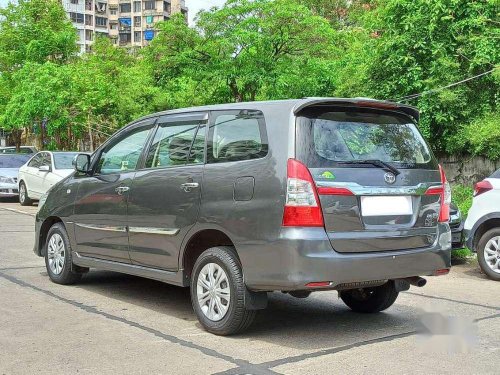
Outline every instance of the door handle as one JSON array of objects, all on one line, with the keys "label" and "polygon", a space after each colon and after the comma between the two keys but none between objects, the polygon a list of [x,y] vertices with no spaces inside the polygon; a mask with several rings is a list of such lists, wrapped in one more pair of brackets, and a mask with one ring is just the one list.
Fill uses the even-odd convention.
[{"label": "door handle", "polygon": [[126,186],[120,186],[116,188],[115,189],[115,193],[116,191],[118,195],[122,195],[125,192],[129,191],[130,188]]},{"label": "door handle", "polygon": [[189,183],[184,183],[180,185],[182,189],[186,192],[190,192],[192,188],[197,188],[199,187],[199,183],[193,182],[187,182]]}]

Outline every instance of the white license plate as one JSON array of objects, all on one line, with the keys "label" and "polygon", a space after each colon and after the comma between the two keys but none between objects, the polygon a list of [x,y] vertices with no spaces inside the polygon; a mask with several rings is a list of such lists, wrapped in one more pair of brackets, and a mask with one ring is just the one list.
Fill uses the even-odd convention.
[{"label": "white license plate", "polygon": [[378,216],[413,215],[413,208],[411,196],[361,196],[361,208],[362,216]]}]

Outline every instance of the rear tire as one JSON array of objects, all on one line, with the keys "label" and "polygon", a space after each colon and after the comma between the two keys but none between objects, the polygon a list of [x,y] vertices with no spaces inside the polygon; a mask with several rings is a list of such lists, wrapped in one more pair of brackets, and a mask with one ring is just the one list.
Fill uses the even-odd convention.
[{"label": "rear tire", "polygon": [[52,281],[58,284],[66,285],[75,283],[81,279],[82,274],[73,271],[71,245],[63,223],[55,223],[50,229],[48,233],[44,251],[46,268],[49,276]]},{"label": "rear tire", "polygon": [[399,294],[395,287],[394,282],[390,281],[385,284],[375,287],[359,289],[348,290],[340,292],[340,297],[347,306],[355,312],[366,313],[374,313],[382,311],[393,305]]},{"label": "rear tire", "polygon": [[232,247],[223,246],[211,248],[202,253],[196,261],[193,270],[191,280],[191,299],[193,307],[199,321],[206,330],[217,335],[229,335],[244,331],[250,326],[256,315],[255,311],[245,309],[244,300],[246,289],[240,263]]},{"label": "rear tire", "polygon": [[28,191],[24,182],[22,180],[19,185],[19,203],[23,206],[31,206],[33,203],[33,201],[29,198],[28,193]]},{"label": "rear tire", "polygon": [[477,256],[479,265],[482,271],[491,279],[496,281],[500,281],[500,228],[493,228],[482,235],[477,246]]}]

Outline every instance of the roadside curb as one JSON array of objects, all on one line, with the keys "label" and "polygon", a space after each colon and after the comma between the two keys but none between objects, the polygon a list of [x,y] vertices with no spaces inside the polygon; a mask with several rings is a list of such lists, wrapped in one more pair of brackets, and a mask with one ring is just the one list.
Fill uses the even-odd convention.
[{"label": "roadside curb", "polygon": [[28,215],[34,217],[37,215],[35,214],[34,214],[19,210],[11,208],[0,207],[0,209],[9,211],[21,214]]}]

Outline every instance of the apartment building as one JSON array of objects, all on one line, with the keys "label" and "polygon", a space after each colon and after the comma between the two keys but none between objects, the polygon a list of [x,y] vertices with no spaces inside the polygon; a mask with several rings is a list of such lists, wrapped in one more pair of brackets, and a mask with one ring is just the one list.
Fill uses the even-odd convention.
[{"label": "apartment building", "polygon": [[125,47],[141,47],[147,45],[154,37],[156,32],[154,26],[157,22],[169,19],[172,14],[181,13],[187,18],[188,9],[185,5],[185,0],[62,0],[63,5],[78,34],[78,42],[81,54],[89,50],[96,36],[103,35],[108,36],[115,45]]}]

